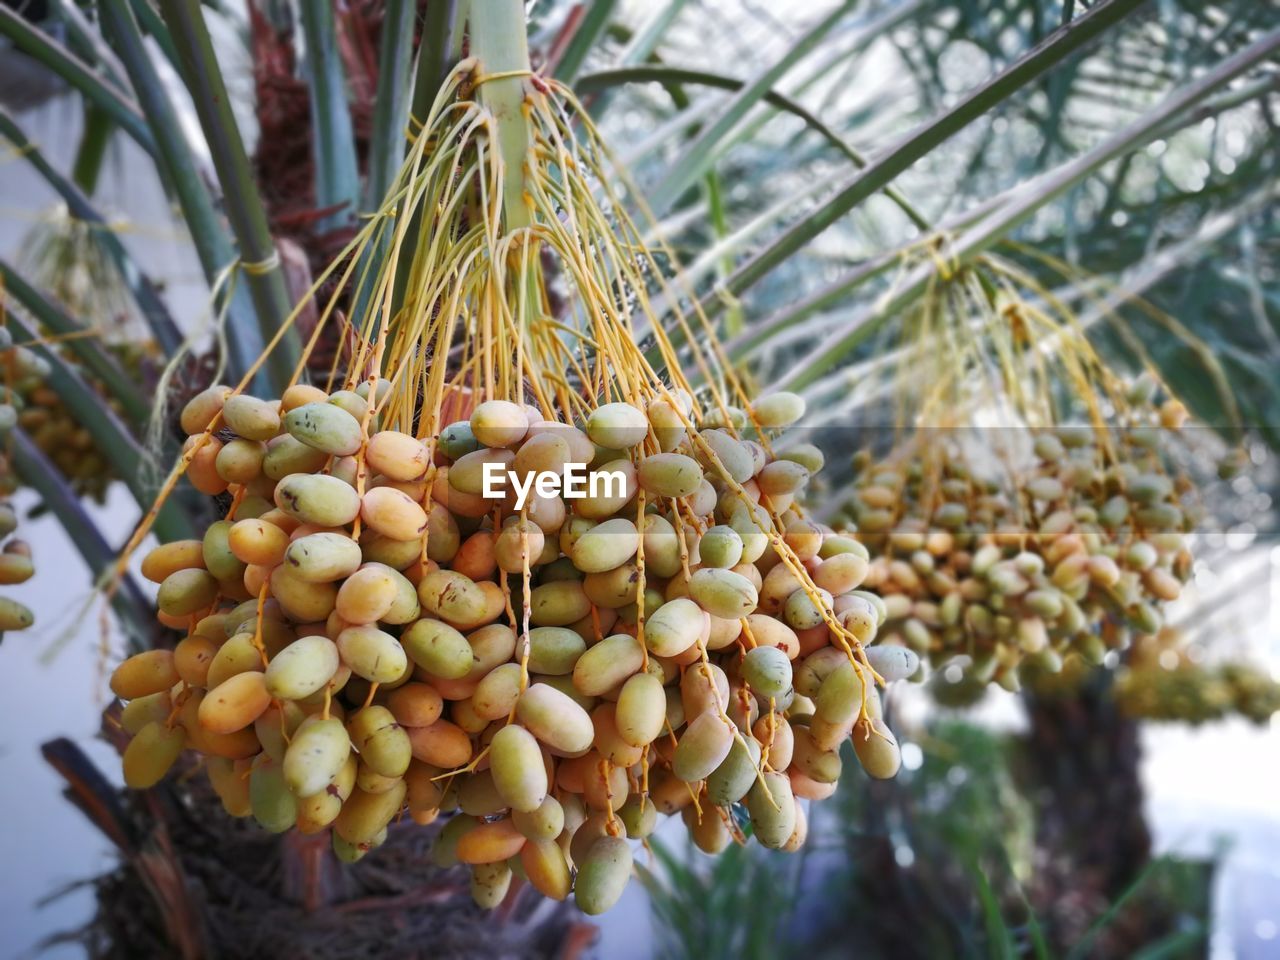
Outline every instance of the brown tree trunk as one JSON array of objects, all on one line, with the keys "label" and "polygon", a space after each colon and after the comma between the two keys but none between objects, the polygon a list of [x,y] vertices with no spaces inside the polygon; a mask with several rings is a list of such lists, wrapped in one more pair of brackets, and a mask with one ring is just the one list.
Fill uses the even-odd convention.
[{"label": "brown tree trunk", "polygon": [[[1162,896],[1159,877],[1147,877],[1152,860],[1152,837],[1144,812],[1144,792],[1140,775],[1141,751],[1139,723],[1120,710],[1111,694],[1114,673],[1096,669],[1071,694],[1054,696],[1025,695],[1030,728],[1018,756],[1017,774],[1035,812],[1035,870],[1030,899],[1051,946],[1059,952],[1078,946],[1096,922],[1124,898],[1123,906],[1088,945],[1089,957],[1123,959],[1177,931],[1182,911],[1192,908],[1207,914],[1207,902],[1191,905]],[[1198,944],[1172,956],[1204,956],[1208,937]]]},{"label": "brown tree trunk", "polygon": [[61,738],[44,746],[45,757],[67,781],[67,797],[118,847],[119,865],[93,881],[97,894],[97,913],[83,930],[66,932],[59,940],[81,942],[94,960],[201,960],[207,958],[329,960],[442,960],[470,958],[571,960],[594,938],[595,927],[576,921],[569,907],[547,901],[519,880],[499,909],[486,913],[472,903],[466,868],[441,869],[432,864],[429,853],[436,830],[407,820],[392,825],[387,842],[355,864],[343,865],[332,855],[328,836],[271,835],[251,821],[229,818],[199,770],[193,767],[144,792],[116,791],[72,742]]},{"label": "brown tree trunk", "polygon": [[1080,938],[1099,914],[1137,879],[1150,859],[1151,837],[1143,812],[1143,792],[1139,774],[1140,752],[1138,723],[1120,712],[1110,694],[1110,675],[1098,670],[1071,696],[1051,697],[1025,696],[1029,727],[1018,771],[1036,814],[1036,889],[1032,900],[1055,942],[1069,945]]}]

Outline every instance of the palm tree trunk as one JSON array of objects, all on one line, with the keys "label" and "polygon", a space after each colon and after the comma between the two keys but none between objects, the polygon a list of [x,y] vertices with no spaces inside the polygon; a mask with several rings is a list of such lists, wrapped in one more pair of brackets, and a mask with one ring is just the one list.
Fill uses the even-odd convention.
[{"label": "palm tree trunk", "polygon": [[1124,906],[1089,947],[1090,957],[1123,958],[1175,932],[1187,903],[1162,896],[1146,878],[1152,859],[1152,836],[1145,814],[1140,768],[1142,754],[1138,721],[1122,713],[1111,694],[1113,671],[1095,670],[1069,695],[1025,695],[1029,729],[1019,752],[1015,772],[1034,810],[1036,860],[1030,899],[1051,946],[1060,954],[1080,943],[1095,923],[1124,897]]},{"label": "palm tree trunk", "polygon": [[60,935],[59,941],[79,941],[94,960],[122,960],[289,957],[304,960],[451,960],[535,958],[571,960],[593,939],[562,905],[548,902],[526,885],[517,883],[497,911],[484,912],[471,901],[466,868],[441,869],[432,864],[428,852],[436,830],[407,821],[393,825],[385,845],[351,866],[337,862],[326,836],[271,835],[250,821],[229,818],[199,770],[194,767],[146,792],[116,791],[75,744],[62,738],[44,746],[45,757],[67,781],[67,797],[116,845],[120,858],[117,867],[94,879],[98,911],[83,929]]}]

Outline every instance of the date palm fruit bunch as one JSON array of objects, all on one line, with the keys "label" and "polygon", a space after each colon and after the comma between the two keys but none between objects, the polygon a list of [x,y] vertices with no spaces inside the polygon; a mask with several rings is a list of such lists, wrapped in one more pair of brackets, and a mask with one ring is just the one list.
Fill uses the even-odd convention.
[{"label": "date palm fruit bunch", "polygon": [[1197,724],[1238,714],[1257,724],[1266,723],[1280,708],[1280,683],[1265,670],[1252,664],[1235,662],[1206,664],[1175,630],[1166,629],[1153,636],[1140,638],[1133,644],[1126,663],[1116,676],[1114,695],[1123,710],[1132,716],[1150,720],[1187,722]]},{"label": "date palm fruit bunch", "polygon": [[[796,798],[823,798],[835,789],[845,739],[872,776],[892,776],[899,764],[897,745],[882,720],[870,670],[892,679],[915,671],[915,655],[902,647],[872,647],[856,658],[846,636],[870,644],[879,618],[879,601],[858,589],[869,567],[864,547],[805,520],[791,505],[815,463],[810,451],[782,460],[723,429],[688,427],[692,404],[683,392],[597,406],[578,427],[509,401],[487,401],[430,439],[382,428],[368,389],[334,392],[295,385],[276,403],[211,388],[188,404],[182,420],[193,431],[217,415],[225,428],[192,459],[186,476],[204,494],[232,493],[233,507],[203,538],[158,546],[143,561],[143,574],[159,584],[160,620],[187,633],[174,649],[138,653],[115,670],[111,689],[127,701],[122,723],[134,736],[124,755],[125,779],[133,788],[153,785],[187,748],[199,753],[227,810],[272,830],[331,831],[338,856],[352,860],[378,844],[402,809],[423,824],[457,810],[442,836],[441,861],[469,863],[481,904],[501,901],[515,861],[538,890],[563,899],[576,865],[578,903],[592,913],[611,906],[631,873],[628,840],[647,837],[660,814],[681,813],[698,847],[717,853],[739,833],[732,808],[744,802],[755,836],[766,846],[794,849],[805,839],[805,815]],[[622,477],[615,488],[579,499],[532,491],[520,510],[512,483],[501,497],[484,496],[483,467],[495,463],[523,478],[561,474],[570,462],[592,467],[587,489],[606,474]],[[750,407],[750,419],[764,429],[789,424],[804,410],[799,396],[774,393]]]},{"label": "date palm fruit bunch", "polygon": [[[0,432],[6,433],[19,423],[26,406],[25,396],[33,391],[43,388],[45,379],[50,374],[50,367],[47,361],[26,346],[14,344],[12,335],[6,327],[0,325],[0,377],[4,381],[0,391]],[[11,494],[13,479],[10,475],[5,482],[10,485],[3,492]],[[4,317],[2,304],[0,306],[0,321]]]},{"label": "date palm fruit bunch", "polygon": [[[5,355],[12,353],[15,363],[12,371],[5,370],[6,382],[4,401],[0,405],[0,427],[19,425],[68,483],[77,496],[103,503],[108,488],[117,475],[110,461],[100,448],[92,432],[81,423],[58,391],[44,381],[51,367],[45,358],[23,346],[12,348],[5,346]],[[147,349],[126,341],[102,345],[126,372],[137,379],[142,377]],[[123,418],[123,408],[118,399],[108,395],[91,372],[78,365],[73,354],[69,350],[60,357],[97,392],[101,404]],[[50,349],[57,349],[51,341],[44,341]],[[6,330],[6,344],[12,343]]]},{"label": "date palm fruit bunch", "polygon": [[[3,400],[0,404],[0,438],[8,433],[19,421],[23,404],[21,392],[41,383],[50,371],[45,360],[23,346],[14,346],[9,330],[0,326],[0,360],[5,382]],[[30,579],[34,572],[31,547],[26,541],[11,537],[18,525],[17,513],[7,500],[0,498],[0,541],[4,541],[0,551],[0,585],[18,584]],[[34,614],[25,605],[9,597],[0,597],[0,633],[26,629],[34,624]],[[6,459],[0,458],[0,497],[7,497],[17,488],[17,479]]]},{"label": "date palm fruit bunch", "polygon": [[1161,628],[1161,607],[1178,597],[1192,567],[1186,536],[1197,513],[1188,484],[1166,474],[1161,448],[1166,431],[1182,425],[1178,406],[1132,407],[1126,428],[1107,433],[1084,425],[1032,430],[1031,456],[1022,467],[966,454],[959,443],[912,444],[885,465],[861,470],[849,513],[874,558],[865,584],[881,594],[887,612],[884,639],[904,643],[936,666],[966,654],[970,679],[1019,688],[1018,669],[1026,660],[1055,673],[1070,652],[1097,664],[1108,649],[1126,645],[1131,633],[1150,634]]},{"label": "date palm fruit bunch", "polygon": [[[78,497],[103,503],[110,484],[119,477],[91,431],[80,422],[58,392],[42,384],[32,383],[20,392],[25,405],[18,417],[18,423],[67,481]],[[127,340],[103,343],[103,347],[128,375],[145,383],[149,348]],[[123,419],[125,415],[120,401],[102,388],[100,382],[86,369],[76,366],[77,372],[98,394],[101,404]],[[74,366],[76,360],[69,352],[62,358]]]},{"label": "date palm fruit bunch", "polygon": [[[108,460],[99,449],[91,432],[79,423],[56,391],[42,384],[32,386],[21,394],[24,406],[16,421],[31,436],[32,440],[66,479],[78,496],[102,503],[115,473]],[[103,396],[102,402],[119,410],[119,403]]]},{"label": "date palm fruit bunch", "polygon": [[[140,319],[132,297],[104,241],[105,225],[72,217],[65,204],[58,203],[36,223],[18,247],[18,269],[41,294],[51,300],[87,334],[94,334],[103,348],[131,375],[140,377],[144,358],[155,351],[146,328]],[[102,503],[116,473],[109,460],[98,447],[93,434],[80,423],[55,390],[37,383],[22,393],[24,408],[18,421],[40,450],[51,460],[79,497]],[[91,372],[77,366],[77,372],[102,395],[102,403],[123,414],[118,400],[102,389]],[[74,356],[68,352],[63,358],[74,364]]]},{"label": "date palm fruit bunch", "polygon": [[[402,811],[424,824],[448,813],[435,854],[440,864],[468,864],[478,904],[502,902],[516,871],[542,893],[599,914],[617,902],[632,875],[632,843],[650,835],[659,814],[680,814],[704,851],[744,841],[742,822],[766,847],[796,849],[807,834],[802,800],[832,793],[847,739],[871,776],[893,776],[900,759],[874,684],[913,673],[917,657],[902,646],[869,647],[884,611],[861,587],[869,559],[862,545],[808,520],[797,498],[823,457],[811,446],[778,458],[772,440],[805,411],[795,394],[750,396],[727,365],[704,317],[672,312],[685,335],[681,354],[648,304],[655,286],[670,283],[613,192],[591,121],[562,86],[532,75],[486,28],[524,15],[518,1],[476,0],[472,7],[473,52],[450,76],[392,191],[400,209],[370,218],[344,258],[340,291],[380,241],[368,317],[338,390],[293,384],[275,401],[212,387],[182,412],[189,442],[162,495],[185,473],[199,491],[230,494],[231,508],[199,541],[164,544],[146,558],[143,573],[159,584],[160,619],[185,634],[174,650],[150,650],[123,662],[111,681],[133,738],[123,756],[127,783],[140,788],[158,781],[187,747],[200,754],[227,809],[273,830],[330,831],[337,856],[352,861],[379,844]],[[579,498],[553,484],[573,463],[602,483]],[[311,342],[337,317],[329,300]],[[486,488],[486,467],[516,481]],[[632,314],[646,323],[650,353],[642,349]],[[696,390],[683,370],[694,369],[706,385]],[[404,231],[421,228],[411,255]]]},{"label": "date palm fruit bunch", "polygon": [[[9,585],[25,582],[33,575],[34,570],[31,547],[28,542],[12,536],[17,526],[17,513],[7,500],[0,500],[0,541],[4,541],[0,551],[0,584]],[[28,607],[10,597],[0,596],[0,640],[5,632],[23,630],[33,626],[35,616]]]}]

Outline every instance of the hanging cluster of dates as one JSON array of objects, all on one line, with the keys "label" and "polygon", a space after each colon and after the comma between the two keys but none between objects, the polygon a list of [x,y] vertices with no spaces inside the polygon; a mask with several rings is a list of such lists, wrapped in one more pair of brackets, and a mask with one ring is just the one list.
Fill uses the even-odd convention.
[{"label": "hanging cluster of dates", "polygon": [[[50,369],[44,359],[25,347],[13,343],[12,336],[6,328],[0,326],[0,371],[4,384],[4,395],[0,405],[0,438],[4,437],[19,421],[24,404],[23,392],[40,388]],[[12,536],[18,527],[18,513],[7,499],[17,488],[17,479],[6,457],[0,454],[0,542],[0,584],[11,585],[25,582],[35,573],[29,542]],[[11,597],[0,597],[0,633],[26,629],[34,624],[34,615],[28,607]]]},{"label": "hanging cluster of dates", "polygon": [[[184,477],[202,493],[229,498],[229,510],[198,539],[160,545],[146,556],[142,572],[159,585],[160,620],[181,633],[175,650],[150,650],[122,662],[111,680],[132,738],[124,754],[125,779],[136,788],[155,784],[187,749],[199,754],[227,810],[276,831],[330,832],[337,856],[352,861],[382,843],[400,816],[425,824],[445,816],[435,857],[469,865],[476,902],[496,906],[518,872],[541,892],[597,914],[617,902],[632,873],[632,843],[650,835],[660,815],[680,814],[698,846],[712,854],[751,835],[767,847],[796,850],[807,834],[803,800],[833,793],[846,740],[870,776],[891,777],[899,767],[899,746],[883,719],[877,685],[915,673],[918,657],[901,645],[872,645],[886,610],[863,586],[871,558],[863,545],[809,519],[800,499],[824,457],[809,444],[775,455],[779,435],[805,413],[794,393],[751,394],[725,365],[713,336],[690,337],[681,356],[639,294],[660,274],[616,200],[602,210],[588,174],[600,164],[590,129],[569,131],[562,88],[515,82],[539,148],[513,216],[536,224],[510,233],[470,218],[512,219],[512,208],[476,207],[479,176],[502,178],[484,144],[493,118],[480,103],[439,100],[440,136],[419,136],[396,189],[432,198],[400,308],[372,310],[369,335],[352,347],[349,373],[326,388],[297,384],[271,399],[213,386],[184,409],[185,451],[162,496]],[[556,321],[544,271],[549,257],[574,284],[573,324]],[[372,219],[347,265],[410,217]],[[382,258],[375,303],[395,299],[394,258]],[[655,330],[656,365],[630,323],[634,310]],[[581,150],[574,167],[542,167],[571,141]],[[341,324],[329,303],[316,329]],[[469,60],[452,77],[463,85],[476,68]],[[697,390],[683,369],[708,381]]]},{"label": "hanging cluster of dates", "polygon": [[952,437],[912,446],[888,463],[868,466],[859,473],[848,513],[874,556],[867,584],[882,595],[888,615],[883,636],[906,645],[936,666],[963,654],[971,678],[1018,689],[1018,669],[1027,658],[1043,669],[1056,671],[1070,652],[1099,664],[1108,649],[1123,646],[1131,633],[1152,634],[1161,627],[1163,605],[1178,598],[1192,568],[1186,536],[1197,516],[1190,488],[1164,472],[1159,447],[1161,432],[1181,416],[1176,407],[1148,408],[1129,429],[1108,433],[1075,426],[1026,431],[1031,454],[1017,467],[990,456],[990,449],[966,453],[963,441]]}]

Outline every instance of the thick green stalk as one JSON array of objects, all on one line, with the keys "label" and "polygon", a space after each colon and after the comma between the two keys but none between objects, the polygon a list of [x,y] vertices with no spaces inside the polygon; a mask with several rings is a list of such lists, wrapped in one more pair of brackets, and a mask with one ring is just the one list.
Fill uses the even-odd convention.
[{"label": "thick green stalk", "polygon": [[473,54],[478,59],[481,84],[478,91],[479,99],[493,115],[497,125],[497,148],[504,172],[503,195],[503,217],[505,230],[511,231],[531,224],[531,209],[525,198],[528,159],[531,148],[530,132],[523,111],[525,76],[502,76],[488,81],[486,77],[511,73],[520,74],[530,70],[523,0],[472,0],[470,27]]},{"label": "thick green stalk", "polygon": [[[105,539],[96,524],[54,466],[22,429],[16,427],[9,436],[8,451],[15,470],[26,485],[41,495],[44,505],[55,515],[96,579],[114,569],[117,552]],[[126,574],[112,597],[112,608],[135,639],[153,638],[157,631],[153,608],[130,574]]]},{"label": "thick green stalk", "polygon": [[[460,48],[466,0],[433,0],[427,6],[413,83],[413,93],[410,109],[410,132],[416,135],[427,119],[430,109],[455,62]],[[392,312],[398,312],[403,303],[413,258],[411,249],[401,250],[393,283]],[[421,235],[422,208],[416,205],[404,236],[413,242]],[[403,160],[403,140],[396,155],[399,161]]]},{"label": "thick green stalk", "polygon": [[161,350],[168,355],[176,351],[182,342],[182,336],[152,282],[138,267],[108,223],[78,188],[51,165],[36,145],[29,139],[4,108],[0,106],[0,132],[62,198],[72,217],[93,225],[100,231],[98,239],[119,270]]},{"label": "thick green stalk", "polygon": [[410,67],[416,7],[416,0],[388,0],[383,25],[369,157],[363,205],[366,212],[379,209],[403,161],[408,111],[408,95],[410,88]]},{"label": "thick green stalk", "polygon": [[[1148,143],[1157,132],[1166,132],[1172,119],[1186,115],[1196,104],[1249,69],[1274,56],[1280,48],[1280,28],[1275,29],[1178,90],[1138,120],[1104,140],[1094,148],[1040,178],[1014,191],[1012,198],[962,234],[948,250],[950,257],[963,264],[990,248],[1048,204],[1110,162]],[[937,268],[930,262],[915,270],[896,287],[892,297],[879,303],[830,336],[812,352],[811,359],[795,368],[777,389],[799,390],[809,385],[832,368],[888,320],[925,292]]]},{"label": "thick green stalk", "polygon": [[[675,98],[675,91],[684,85],[698,85],[740,92],[745,85],[744,81],[721,74],[658,64],[605,70],[581,76],[575,84],[575,90],[581,95],[610,88],[615,85],[629,83],[660,82]],[[862,153],[850,145],[835,131],[799,102],[775,90],[769,90],[760,97],[762,101],[795,116],[860,169],[870,164]],[[928,231],[932,227],[919,211],[893,186],[889,184],[883,191],[920,230]]]},{"label": "thick green stalk", "polygon": [[[142,510],[148,510],[152,501],[152,493],[143,475],[145,453],[126,426],[103,399],[58,352],[39,343],[37,335],[20,316],[10,315],[7,321],[17,343],[24,345],[49,363],[50,371],[45,383],[57,393],[77,423],[90,432],[98,449],[117,475],[125,484]],[[173,502],[162,508],[156,523],[157,535],[163,540],[180,539],[194,535],[193,527]]]},{"label": "thick green stalk", "polygon": [[95,192],[113,125],[108,114],[96,105],[86,101],[83,110],[83,129],[72,167],[72,181],[90,198]]},{"label": "thick green stalk", "polygon": [[155,154],[155,145],[145,121],[134,103],[114,84],[100,76],[65,47],[31,24],[7,6],[0,4],[0,35],[9,38],[18,49],[47,67],[93,103],[107,112],[117,124],[139,143],[148,153]]},{"label": "thick green stalk", "polygon": [[[688,0],[668,0],[658,5],[648,20],[638,27],[619,56],[617,61],[624,70],[658,58],[654,53],[666,33],[687,4]],[[598,121],[606,111],[611,96],[606,92],[587,101],[587,108],[590,115]],[[575,77],[573,87],[585,101],[585,91],[581,86],[581,78]]]},{"label": "thick green stalk", "polygon": [[[729,234],[729,229],[720,176],[713,167],[704,177],[704,188],[712,231],[717,242],[723,242]],[[727,311],[724,328],[727,335],[734,336],[742,332],[744,320],[742,308],[736,304]],[[732,271],[732,257],[727,252],[716,258],[715,268],[718,281],[722,281]]]},{"label": "thick green stalk", "polygon": [[[1142,4],[1146,0],[1102,0],[1081,16],[1050,34],[1042,43],[942,114],[924,123],[843,185],[831,199],[805,215],[764,250],[738,269],[725,285],[729,294],[738,297],[872,194],[880,190],[920,159],[986,112],[1032,82],[1061,61],[1101,35]],[[722,297],[714,293],[705,298],[701,306],[709,314],[718,314],[723,307]]]},{"label": "thick green stalk", "polygon": [[1256,79],[1243,83],[1212,98],[1199,105],[1190,113],[1171,122],[1168,131],[1162,130],[1155,132],[1154,139],[1162,139],[1166,134],[1218,115],[1256,99],[1262,100],[1269,92],[1280,91],[1280,71],[1272,71],[1261,75]]},{"label": "thick green stalk", "polygon": [[804,74],[795,78],[790,88],[793,96],[798,98],[805,95],[821,82],[827,81],[828,88],[815,105],[817,113],[825,114],[837,109],[838,102],[856,80],[865,61],[863,55],[870,46],[882,39],[894,44],[892,35],[898,26],[917,18],[932,0],[902,0],[893,4],[881,5],[881,13],[873,14],[869,11],[863,24],[851,32],[852,42],[843,37],[825,47],[806,63]]},{"label": "thick green stalk", "polygon": [[175,71],[180,72],[181,68],[177,52],[167,28],[149,0],[131,0],[130,4],[142,30],[156,42]]},{"label": "thick green stalk", "polygon": [[[865,262],[797,303],[790,304],[770,317],[752,324],[742,334],[726,342],[726,352],[732,362],[746,361],[759,349],[766,346],[772,337],[827,309],[836,306],[864,283],[900,263],[905,250],[899,247]],[[1150,134],[1150,139],[1164,139],[1180,130],[1246,102],[1280,85],[1280,77],[1265,76],[1243,84],[1198,104],[1194,109],[1172,118]],[[1025,183],[993,197],[940,224],[938,229],[948,234],[969,228],[1025,192],[1029,186]]]},{"label": "thick green stalk", "polygon": [[39,325],[51,335],[57,337],[66,336],[65,349],[74,355],[81,365],[92,374],[121,405],[128,420],[139,425],[145,424],[150,414],[150,403],[139,389],[137,384],[102,347],[101,342],[97,337],[75,335],[83,332],[83,327],[27,283],[7,261],[0,259],[0,277],[5,293],[24,308]]},{"label": "thick green stalk", "polygon": [[[502,229],[508,234],[533,225],[533,212],[527,189],[533,143],[524,101],[527,75],[531,71],[523,0],[471,0],[469,26],[472,53],[478,61],[479,100],[493,116],[497,127],[496,148],[503,172]],[[518,268],[515,284],[533,305],[540,301],[536,287],[542,275],[535,248],[531,262]]]},{"label": "thick green stalk", "polygon": [[1157,134],[1169,132],[1170,121],[1180,118],[1215,91],[1250,69],[1274,57],[1280,49],[1280,26],[1212,68],[1195,80],[1176,90],[1143,117],[1109,137],[1089,151],[1034,182],[1034,190],[1025,190],[960,237],[953,252],[963,260],[980,254],[1032,216],[1040,208],[1054,200],[1108,163],[1146,144]]},{"label": "thick green stalk", "polygon": [[647,60],[686,4],[689,0],[667,0],[635,34],[624,49],[619,61],[626,66],[638,64]]},{"label": "thick green stalk", "polygon": [[[92,197],[96,190],[113,126],[109,113],[85,98],[82,103],[82,129],[72,168],[71,179],[88,197]],[[55,0],[56,15],[66,28],[69,50],[87,62],[96,64],[115,84],[123,89],[126,84],[123,68],[99,32],[93,29],[79,8],[69,0]]]},{"label": "thick green stalk", "polygon": [[[410,88],[410,65],[417,3],[413,0],[388,0],[383,24],[373,122],[363,200],[363,211],[374,212],[380,209],[404,159]],[[357,329],[364,329],[377,279],[377,270],[372,267],[386,256],[391,237],[391,231],[381,231],[361,253],[361,261],[354,273],[357,288],[353,300],[352,319]],[[407,279],[407,271],[401,268],[397,280]],[[415,210],[414,226],[420,225],[420,214]]]},{"label": "thick green stalk", "polygon": [[[722,278],[731,273],[735,254],[753,244],[757,236],[794,212],[797,206],[795,194],[785,198],[756,213],[752,217],[725,231],[723,236],[699,251],[697,256],[682,263],[682,272],[688,284],[697,286],[709,272]],[[704,214],[692,206],[686,214],[671,218],[670,223],[697,222]],[[661,317],[666,313],[666,297],[655,297],[652,302],[654,315]],[[823,191],[822,183],[814,182],[808,194],[810,200]],[[673,234],[660,222],[655,229],[665,235]]]},{"label": "thick green stalk", "polygon": [[608,25],[615,11],[616,0],[594,0],[587,9],[558,63],[554,67],[554,77],[567,85],[572,85],[588,54]]},{"label": "thick green stalk", "polygon": [[[100,0],[99,11],[103,30],[117,50],[155,136],[160,162],[183,214],[207,283],[212,284],[234,259],[234,250],[209,188],[199,169],[175,109],[155,68],[127,0]],[[229,310],[229,322],[236,335],[228,338],[229,376],[237,381],[261,353],[264,341],[253,320],[253,305],[239,287]],[[266,388],[265,381],[257,385]]]},{"label": "thick green stalk", "polygon": [[[254,305],[263,342],[269,342],[289,317],[292,307],[275,244],[201,10],[199,0],[160,0],[160,9],[170,31],[181,62],[184,78],[192,97],[222,189],[226,213],[239,246],[247,286]],[[280,391],[289,380],[300,354],[297,331],[289,329],[266,362],[274,389]]]},{"label": "thick green stalk", "polygon": [[122,91],[126,88],[125,72],[98,31],[74,0],[53,0],[51,12],[65,29],[68,49],[83,61],[95,67]]},{"label": "thick green stalk", "polygon": [[715,120],[699,133],[695,140],[686,147],[671,165],[668,172],[649,194],[648,199],[655,213],[662,214],[671,208],[710,168],[721,146],[748,113],[796,63],[812,52],[836,24],[848,14],[855,0],[846,0],[788,48],[783,56],[753,77],[716,115]]},{"label": "thick green stalk", "polygon": [[[337,47],[337,32],[332,4],[325,1],[300,4],[300,14],[306,41],[307,72],[309,76],[316,205],[320,209],[340,207],[319,222],[324,229],[339,229],[354,222],[359,193],[359,179],[354,136],[347,97],[344,71]],[[387,42],[394,42],[394,35],[383,34]]]},{"label": "thick green stalk", "polygon": [[452,64],[452,54],[456,45],[455,41],[462,29],[461,8],[466,0],[434,0],[427,5],[414,81],[411,115],[417,126],[423,124]]},{"label": "thick green stalk", "polygon": [[1280,198],[1280,183],[1273,182],[1261,187],[1234,207],[1210,215],[1198,224],[1193,234],[1152,252],[1118,279],[1102,297],[1077,316],[1077,328],[1085,330],[1107,319],[1136,299],[1145,296],[1148,290],[1167,279],[1176,272],[1198,263],[1211,253],[1214,247],[1246,222],[1274,205]]},{"label": "thick green stalk", "polygon": [[729,340],[725,345],[726,353],[732,363],[748,359],[756,350],[767,347],[772,338],[825,310],[837,305],[863,284],[893,268],[900,261],[904,251],[899,249],[868,259],[832,283],[820,288],[811,295],[771,316],[752,324],[741,334]]}]

